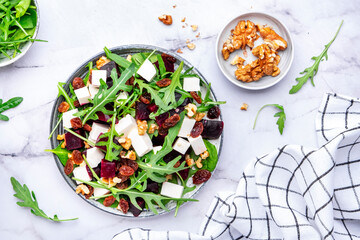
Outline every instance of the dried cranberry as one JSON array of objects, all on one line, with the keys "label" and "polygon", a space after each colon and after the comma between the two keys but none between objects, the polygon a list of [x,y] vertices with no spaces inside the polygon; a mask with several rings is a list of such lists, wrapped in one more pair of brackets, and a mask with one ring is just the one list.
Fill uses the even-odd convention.
[{"label": "dried cranberry", "polygon": [[87,184],[85,185],[88,187],[89,191],[89,193],[84,195],[86,199],[88,199],[92,196],[94,192],[94,188],[91,186]]},{"label": "dried cranberry", "polygon": [[79,101],[77,100],[75,100],[74,103],[73,103],[76,108],[80,107],[81,106]]},{"label": "dried cranberry", "polygon": [[164,53],[162,53],[161,56],[164,60],[165,59],[170,63],[175,63],[176,62],[176,58],[168,54]]},{"label": "dried cranberry", "polygon": [[197,184],[201,184],[209,180],[211,176],[211,172],[208,172],[210,171],[203,169],[201,169],[197,171],[193,176],[193,183],[199,185]]},{"label": "dried cranberry", "polygon": [[84,160],[82,156],[82,153],[78,150],[74,150],[72,153],[72,158],[75,164],[80,165],[83,161]]},{"label": "dried cranberry", "polygon": [[72,85],[75,90],[81,88],[85,87],[85,85],[82,78],[79,77],[75,77],[73,80]]},{"label": "dried cranberry", "polygon": [[87,124],[84,124],[83,129],[88,132],[89,132],[93,129],[92,128],[89,124],[85,123]]},{"label": "dried cranberry", "polygon": [[68,175],[72,173],[74,168],[73,164],[74,166],[74,164],[71,158],[70,157],[67,161],[65,166],[64,169],[65,174]]},{"label": "dried cranberry", "polygon": [[128,188],[128,184],[125,180],[125,182],[121,182],[116,184],[116,187],[121,190],[124,189]]},{"label": "dried cranberry", "polygon": [[202,122],[196,122],[194,126],[191,131],[190,136],[193,138],[195,138],[201,135],[202,133],[204,128]]},{"label": "dried cranberry", "polygon": [[119,170],[119,173],[124,176],[130,176],[134,174],[134,169],[130,168],[132,167],[126,166],[121,166]]},{"label": "dried cranberry", "polygon": [[166,136],[168,133],[168,129],[166,129],[161,126],[158,130],[158,134],[161,136]]},{"label": "dried cranberry", "polygon": [[123,176],[123,175],[119,173],[115,176],[121,180],[121,182],[124,182],[128,180],[130,178],[127,176]]},{"label": "dried cranberry", "polygon": [[134,85],[135,78],[133,76],[127,80],[125,84],[130,86]]},{"label": "dried cranberry", "polygon": [[217,106],[215,106],[213,107],[208,110],[207,117],[210,119],[215,119],[219,117],[221,112],[219,107]]},{"label": "dried cranberry", "polygon": [[223,121],[211,120],[205,120],[203,119],[202,121],[204,129],[201,135],[202,135],[203,138],[208,139],[216,139],[220,137],[223,131],[224,124]]},{"label": "dried cranberry", "polygon": [[202,103],[202,99],[201,98],[196,92],[192,91],[190,93],[193,98],[197,103],[201,104]]},{"label": "dried cranberry", "polygon": [[140,101],[147,105],[150,104],[151,100],[151,95],[148,93],[143,93],[140,97]]},{"label": "dried cranberry", "polygon": [[165,79],[162,79],[156,82],[156,85],[160,87],[166,87],[170,85],[171,83],[171,79],[167,78],[163,78]]},{"label": "dried cranberry", "polygon": [[78,129],[82,128],[82,123],[81,119],[77,117],[78,118],[74,118],[70,120],[71,125],[73,129]]},{"label": "dried cranberry", "polygon": [[168,129],[176,125],[180,120],[180,116],[178,114],[174,114],[174,115],[165,120],[165,121],[162,125],[163,128]]},{"label": "dried cranberry", "polygon": [[129,204],[127,200],[126,202],[126,200],[122,198],[121,200],[120,198],[119,207],[124,214],[125,214],[127,213],[129,209]]},{"label": "dried cranberry", "polygon": [[64,101],[64,102],[61,103],[58,108],[58,111],[62,113],[67,112],[69,110],[70,106],[68,103]]},{"label": "dried cranberry", "polygon": [[147,109],[151,112],[156,112],[158,110],[158,106],[157,105],[153,103],[154,104],[149,104],[147,107]]},{"label": "dried cranberry", "polygon": [[108,196],[110,197],[106,197],[103,202],[103,205],[106,207],[110,207],[116,200],[114,196]]}]

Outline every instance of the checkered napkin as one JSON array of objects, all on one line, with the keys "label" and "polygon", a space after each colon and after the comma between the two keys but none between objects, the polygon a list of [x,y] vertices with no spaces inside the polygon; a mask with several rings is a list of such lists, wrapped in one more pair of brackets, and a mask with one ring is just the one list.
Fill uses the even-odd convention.
[{"label": "checkered napkin", "polygon": [[236,192],[219,193],[213,201],[198,234],[176,231],[156,231],[137,228],[125,230],[114,237],[113,240],[140,239],[173,240],[252,239],[262,240],[289,239],[310,239],[360,239],[360,104],[360,100],[332,94],[326,94],[317,114],[316,123],[316,130],[321,148],[313,149],[295,145],[287,145],[261,157],[253,159],[245,169],[239,182]]}]

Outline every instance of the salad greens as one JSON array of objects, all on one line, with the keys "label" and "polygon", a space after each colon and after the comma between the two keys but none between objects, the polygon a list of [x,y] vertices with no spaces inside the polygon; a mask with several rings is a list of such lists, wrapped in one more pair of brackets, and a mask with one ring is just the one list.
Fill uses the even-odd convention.
[{"label": "salad greens", "polygon": [[260,108],[257,114],[254,123],[253,128],[254,130],[256,125],[257,119],[258,117],[260,112],[266,107],[271,106],[278,108],[280,110],[273,116],[279,118],[276,123],[278,126],[279,131],[281,135],[282,135],[285,123],[286,118],[286,114],[285,114],[283,106],[278,104],[267,104]]},{"label": "salad greens", "polygon": [[[179,132],[187,113],[185,106],[190,103],[196,103],[191,94],[183,89],[183,82],[185,77],[196,77],[200,78],[202,87],[206,89],[201,97],[201,91],[196,92],[203,101],[197,106],[201,112],[205,112],[212,107],[226,103],[212,101],[210,87],[199,76],[193,73],[191,68],[183,72],[184,62],[180,62],[176,69],[170,55],[157,54],[156,51],[150,52],[139,52],[126,59],[104,47],[106,58],[112,62],[106,60],[104,65],[100,65],[98,61],[91,62],[85,67],[89,70],[83,79],[84,89],[92,83],[92,71],[106,69],[107,79],[100,79],[100,85],[97,92],[88,99],[88,103],[81,105],[77,103],[77,97],[71,82],[66,92],[64,83],[58,83],[59,96],[70,105],[70,110],[79,109],[74,115],[80,125],[80,129],[71,123],[71,128],[64,125],[66,132],[66,142],[60,142],[54,150],[45,150],[56,154],[63,165],[68,166],[76,150],[81,152],[85,163],[80,165],[72,163],[70,170],[67,175],[89,187],[105,189],[109,191],[106,195],[87,196],[109,207],[118,207],[120,200],[124,199],[135,208],[141,211],[144,207],[158,214],[158,208],[168,211],[166,204],[173,199],[177,204],[176,215],[179,207],[185,202],[197,200],[182,197],[197,187],[190,181],[199,169],[210,172],[214,170],[218,161],[217,148],[207,140],[202,140],[209,157],[203,159],[203,168],[190,165],[185,161],[185,154],[181,153],[174,149],[174,145],[178,138]],[[181,199],[160,195],[159,191],[161,184],[167,181],[184,186]],[[70,138],[74,138],[89,145],[99,149],[103,155],[95,167],[90,167],[89,162],[94,166],[94,160],[88,156],[89,152],[85,152],[84,145],[73,147]],[[140,155],[137,151],[134,143],[129,134],[137,126],[139,138],[145,138],[151,145],[146,152]],[[150,81],[137,74],[138,70],[147,60],[152,63],[155,75]],[[125,117],[132,121],[131,129],[125,134],[119,131],[116,124]],[[93,121],[106,128],[104,132],[100,133],[96,140],[89,138]],[[92,174],[91,180],[80,177],[76,173],[72,174],[72,170],[79,167],[86,167]],[[158,86],[157,81],[168,78],[172,81],[168,86],[162,87]],[[197,160],[201,157],[195,154],[193,148],[189,147],[186,154]],[[169,120],[173,115],[177,118],[176,122],[165,128],[163,122]],[[144,120],[147,126],[145,133],[140,134],[139,126]],[[218,138],[222,131],[222,127],[212,134]],[[129,171],[129,176],[121,172],[121,168]],[[59,114],[59,122],[63,117],[66,113]],[[152,150],[155,146],[159,149],[156,153]],[[113,184],[103,179],[113,179]],[[157,126],[151,133],[150,126]],[[89,125],[90,130],[85,130],[85,125]],[[138,203],[138,199],[143,199],[142,204]],[[210,125],[212,120],[206,120]],[[223,121],[213,121],[217,124]],[[58,121],[52,134],[58,126]]]},{"label": "salad greens", "polygon": [[57,215],[55,215],[52,217],[47,216],[44,211],[40,209],[34,192],[32,191],[30,192],[29,188],[28,188],[25,183],[23,186],[13,177],[10,178],[12,186],[15,192],[14,196],[20,200],[22,200],[17,202],[17,206],[18,205],[22,207],[26,207],[31,208],[31,213],[32,213],[37,216],[43,217],[43,218],[57,222],[68,221],[76,220],[79,218],[65,219],[59,219]]},{"label": "salad greens", "polygon": [[4,56],[10,59],[15,57],[17,53],[21,53],[20,46],[27,42],[40,41],[44,40],[32,39],[32,37],[36,31],[37,19],[37,15],[35,6],[31,0],[12,0],[10,1],[0,1],[0,57]]},{"label": "salad greens", "polygon": [[313,65],[312,66],[307,68],[302,72],[299,74],[306,74],[302,76],[297,78],[296,77],[297,84],[292,87],[289,92],[289,94],[293,94],[299,91],[302,87],[308,80],[310,78],[312,85],[315,86],[313,79],[316,74],[317,74],[319,66],[321,61],[326,60],[328,60],[328,56],[327,52],[331,45],[333,43],[337,36],[342,26],[343,22],[344,21],[342,21],[335,35],[331,41],[326,45],[325,44],[325,48],[319,56],[315,56],[311,58],[311,59],[315,61]]},{"label": "salad greens", "polygon": [[13,98],[12,98],[6,102],[4,104],[2,99],[0,99],[0,120],[5,121],[9,121],[9,118],[1,113],[12,108],[14,108],[20,104],[23,100],[23,98],[21,97],[15,97]]}]

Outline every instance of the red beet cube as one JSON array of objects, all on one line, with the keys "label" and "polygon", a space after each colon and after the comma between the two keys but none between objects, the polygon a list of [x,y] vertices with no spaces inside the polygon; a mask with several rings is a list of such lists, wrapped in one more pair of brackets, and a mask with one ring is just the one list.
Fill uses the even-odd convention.
[{"label": "red beet cube", "polygon": [[111,162],[104,159],[101,162],[101,177],[107,178],[111,178],[115,177],[116,169],[116,164],[115,162]]},{"label": "red beet cube", "polygon": [[[84,143],[83,140],[82,140],[71,133],[69,132],[65,133],[66,148],[69,150],[73,150],[78,149],[84,147]],[[77,129],[76,133],[82,136],[84,136],[83,135],[82,131],[78,130]]]}]

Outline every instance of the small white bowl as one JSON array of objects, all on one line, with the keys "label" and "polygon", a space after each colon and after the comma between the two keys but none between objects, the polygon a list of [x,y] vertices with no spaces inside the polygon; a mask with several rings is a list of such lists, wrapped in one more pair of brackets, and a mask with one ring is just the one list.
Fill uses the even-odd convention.
[{"label": "small white bowl", "polygon": [[[294,58],[294,48],[290,33],[285,25],[275,18],[267,14],[258,12],[250,12],[241,15],[233,19],[223,28],[218,36],[216,46],[216,57],[218,65],[222,72],[230,82],[242,88],[252,90],[259,90],[271,87],[283,79],[289,70]],[[236,54],[246,60],[245,64],[249,63],[257,58],[252,55],[250,48],[246,46],[247,57],[244,56],[242,49],[237,50],[230,54],[229,60],[224,61],[221,51],[224,43],[230,35],[230,31],[237,25],[240,20],[249,20],[256,24],[266,25],[272,27],[275,31],[278,34],[286,40],[288,44],[287,49],[277,52],[281,58],[278,66],[281,72],[277,77],[267,76],[263,76],[260,80],[247,83],[236,79],[235,74],[237,67],[230,64],[231,61]],[[255,47],[263,43],[261,36],[259,39],[255,41]]]},{"label": "small white bowl", "polygon": [[[20,48],[21,53],[16,55],[15,57],[10,59],[5,56],[1,55],[0,62],[0,67],[3,67],[11,64],[15,62],[24,56],[30,48],[32,46],[33,42],[29,41],[22,45]],[[35,0],[30,1],[36,6],[37,18],[36,28],[33,37],[32,35],[32,39],[35,39],[37,35],[39,29],[40,21],[39,7],[37,1]]]}]

